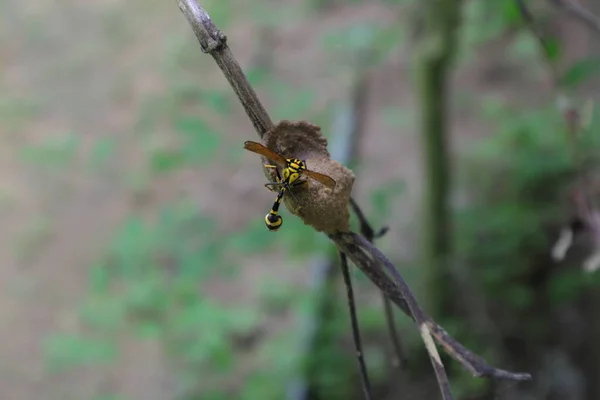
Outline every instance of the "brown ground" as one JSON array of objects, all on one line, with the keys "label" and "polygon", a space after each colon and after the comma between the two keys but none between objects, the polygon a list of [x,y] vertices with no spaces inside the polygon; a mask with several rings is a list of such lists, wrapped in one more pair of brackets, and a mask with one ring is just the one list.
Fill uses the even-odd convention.
[{"label": "brown ground", "polygon": [[[86,289],[86,269],[101,251],[105,243],[136,204],[128,181],[144,171],[144,155],[135,129],[146,98],[159,96],[168,84],[167,75],[180,73],[177,66],[168,65],[171,53],[199,64],[190,79],[208,83],[217,89],[230,90],[209,56],[202,55],[175,1],[40,1],[33,3],[8,0],[0,4],[0,131],[2,140],[0,178],[0,251],[2,286],[0,293],[0,391],[2,400],[51,398],[72,399],[89,398],[106,384],[135,399],[164,399],[169,382],[157,347],[124,338],[124,354],[117,366],[103,375],[81,372],[60,378],[48,376],[43,369],[42,338],[55,331],[77,331],[76,308]],[[411,121],[401,130],[384,121],[382,109],[398,105],[409,116],[414,108],[405,58],[399,54],[374,71],[369,94],[368,135],[361,145],[362,165],[355,188],[356,198],[366,204],[369,191],[393,179],[407,179],[408,192],[396,205],[392,230],[382,249],[397,257],[414,244],[409,218],[414,214],[419,184],[418,149]],[[313,112],[329,102],[346,98],[350,72],[341,60],[319,48],[319,37],[325,32],[364,20],[388,22],[394,16],[376,1],[330,9],[311,21],[300,15],[278,33],[273,56],[275,73],[295,86],[312,88],[319,93]],[[150,212],[184,191],[193,195],[199,206],[223,219],[225,229],[232,229],[258,216],[273,196],[255,183],[264,179],[256,164],[256,157],[245,153],[240,163],[182,172],[170,178],[151,181],[143,208]],[[25,145],[44,143],[76,137],[82,145],[71,166],[55,170],[23,162],[20,151]],[[242,11],[226,29],[233,51],[244,67],[256,56],[260,44],[247,39],[255,37],[259,29]],[[519,96],[511,90],[524,87],[523,82],[507,84],[510,73],[485,86],[487,66],[499,66],[487,57],[480,57],[479,63],[459,79],[461,89],[466,86],[484,92],[501,88],[503,93]],[[117,139],[117,161],[101,174],[82,167],[92,145],[101,138]],[[220,131],[227,134],[225,144],[238,145],[247,138],[255,139],[251,125],[236,102],[232,119],[215,119]],[[453,131],[468,139],[482,135],[482,128],[467,107],[460,107]],[[234,291],[241,303],[252,293],[253,280],[240,279]],[[245,270],[252,268],[254,280],[261,278],[259,272],[273,274],[264,261],[249,260]],[[151,133],[151,143],[165,143],[172,133],[167,129]],[[307,115],[273,115],[274,119],[287,118],[296,119],[311,118]],[[284,3],[289,7],[300,2],[289,0]],[[210,11],[212,0],[203,3]],[[232,0],[231,5],[248,2]],[[185,55],[178,46],[189,50]]]}]

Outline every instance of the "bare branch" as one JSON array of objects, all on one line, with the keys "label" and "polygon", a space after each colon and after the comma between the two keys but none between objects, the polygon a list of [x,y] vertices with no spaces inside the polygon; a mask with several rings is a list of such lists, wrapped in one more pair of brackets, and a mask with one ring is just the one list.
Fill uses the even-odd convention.
[{"label": "bare branch", "polygon": [[547,0],[552,4],[561,9],[573,18],[579,21],[595,33],[600,35],[600,18],[598,17],[575,1],[573,0]]},{"label": "bare branch", "polygon": [[[381,290],[408,316],[418,323],[412,312],[408,299],[412,299],[412,307],[416,309],[421,321],[425,321],[433,337],[438,344],[443,347],[450,356],[460,363],[476,377],[488,377],[518,381],[531,380],[531,375],[527,373],[514,373],[489,366],[484,360],[467,349],[453,338],[441,327],[420,309],[411,291],[392,263],[376,248],[360,235],[350,232],[348,233],[339,233],[330,237],[339,249],[344,251],[348,256],[370,279]],[[391,274],[391,279],[387,273]]]},{"label": "bare branch", "polygon": [[258,134],[261,138],[273,125],[270,117],[260,101],[241,68],[226,43],[226,37],[215,25],[206,11],[194,0],[177,0],[179,7],[191,26],[201,46],[203,52],[211,55],[234,90]]},{"label": "bare branch", "polygon": [[[408,286],[391,263],[369,242],[361,236],[353,233],[341,233],[329,236],[336,244],[339,250],[346,253],[352,260],[386,295],[393,294],[392,300],[402,299],[402,304],[406,309],[405,311],[417,324],[429,355],[444,400],[449,400],[453,398],[451,393],[449,381],[437,349],[434,345],[429,326],[427,324],[427,317],[418,305]],[[392,282],[381,267],[381,260],[387,261],[383,266],[398,279]]]},{"label": "bare branch", "polygon": [[351,322],[353,337],[358,359],[359,368],[364,398],[368,400],[372,400],[372,392],[364,357],[361,340],[359,327],[354,298],[350,274],[346,254],[340,251],[339,255],[341,263],[341,269],[347,292],[347,299]]},{"label": "bare branch", "polygon": [[[405,353],[395,324],[391,300],[382,291],[382,301],[383,301],[388,331],[394,352],[395,356],[391,364],[395,367],[404,367],[407,363],[407,358]],[[373,243],[374,239],[382,236],[389,230],[388,226],[385,226],[376,233],[364,215],[364,214],[354,199],[352,197],[350,200],[351,209],[352,208],[359,221],[359,229],[362,235],[371,243]]]}]

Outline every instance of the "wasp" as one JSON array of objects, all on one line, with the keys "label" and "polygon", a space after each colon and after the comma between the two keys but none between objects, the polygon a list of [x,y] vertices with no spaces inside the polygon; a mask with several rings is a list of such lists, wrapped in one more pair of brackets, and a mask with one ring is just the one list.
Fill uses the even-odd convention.
[{"label": "wasp", "polygon": [[[282,168],[282,178],[275,182],[266,183],[264,187],[279,187],[280,189],[270,211],[265,217],[265,225],[271,231],[277,231],[283,223],[283,219],[279,214],[279,207],[285,193],[288,192],[298,201],[291,189],[306,183],[308,185],[308,181],[299,179],[301,175],[305,175],[315,180],[328,187],[333,189],[336,184],[335,180],[328,176],[308,169],[305,161],[295,158],[286,158],[280,155],[263,145],[259,143],[247,140],[244,144],[244,148],[248,150],[261,155],[274,162]],[[277,168],[277,165],[264,165],[268,168]]]}]

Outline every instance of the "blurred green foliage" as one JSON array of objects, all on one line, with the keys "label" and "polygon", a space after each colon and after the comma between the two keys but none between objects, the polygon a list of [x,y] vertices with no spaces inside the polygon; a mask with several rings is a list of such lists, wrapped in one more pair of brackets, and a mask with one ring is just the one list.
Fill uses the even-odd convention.
[{"label": "blurred green foliage", "polygon": [[[231,278],[237,267],[228,264],[224,256],[240,250],[264,251],[269,232],[252,227],[234,234],[214,235],[218,225],[214,220],[200,213],[190,203],[167,205],[159,214],[155,222],[151,223],[133,215],[115,236],[105,256],[91,269],[89,293],[80,313],[85,332],[78,335],[62,334],[49,338],[45,346],[50,370],[55,372],[84,365],[108,363],[118,358],[117,339],[124,331],[141,339],[159,341],[176,368],[184,398],[190,398],[195,389],[209,383],[212,378],[235,373],[237,359],[245,353],[234,344],[235,338],[254,334],[264,320],[262,303],[229,305],[212,297],[206,284],[220,278]],[[286,385],[298,368],[298,354],[293,351],[296,336],[290,332],[259,351],[257,356],[264,359],[247,381],[247,399],[259,395],[251,389],[272,391],[268,398],[282,397]],[[280,283],[287,294],[294,291]],[[267,354],[273,351],[280,354],[275,358]],[[301,296],[291,299],[298,303]],[[281,379],[273,379],[275,372]]]},{"label": "blurred green foliage", "polygon": [[[529,358],[511,352],[509,363],[531,371],[537,368],[531,355],[537,351],[543,352],[543,342],[550,333],[546,330],[557,308],[576,305],[592,282],[600,283],[600,277],[584,274],[580,263],[558,265],[549,255],[558,238],[559,231],[572,217],[570,199],[571,191],[580,171],[590,172],[597,166],[600,143],[600,115],[598,106],[590,108],[588,103],[561,98],[533,107],[516,107],[492,96],[481,100],[482,116],[493,129],[488,137],[473,144],[461,160],[461,188],[467,200],[457,213],[456,256],[461,266],[454,270],[456,291],[464,294],[456,298],[456,305],[472,316],[453,325],[457,336],[474,349],[486,349],[490,363],[507,362],[504,348],[496,341],[483,342],[481,337],[517,340],[528,350]],[[561,89],[572,91],[591,81],[598,72],[596,59],[583,59],[566,69],[559,82]],[[565,106],[571,107],[582,116],[583,126],[574,137],[565,123]],[[453,382],[465,396],[486,392],[475,380],[458,378]],[[538,48],[531,48],[543,62],[555,62],[561,58],[560,47],[551,45],[551,52],[545,56]],[[481,324],[481,312],[493,321],[492,326]],[[530,33],[525,31],[514,38],[517,42],[527,35],[534,41]],[[467,289],[477,287],[479,295]]]},{"label": "blurred green foliage", "polygon": [[52,138],[38,145],[29,145],[21,147],[20,157],[23,162],[39,166],[45,168],[57,168],[61,169],[70,165],[70,164],[76,156],[80,145],[80,137],[74,133],[63,134],[55,134]]}]

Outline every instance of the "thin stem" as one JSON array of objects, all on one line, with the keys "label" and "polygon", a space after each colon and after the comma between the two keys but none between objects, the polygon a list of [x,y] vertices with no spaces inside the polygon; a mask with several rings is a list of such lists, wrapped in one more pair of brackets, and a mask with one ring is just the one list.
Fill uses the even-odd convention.
[{"label": "thin stem", "polygon": [[[392,361],[392,365],[395,367],[401,367],[407,365],[407,360],[396,326],[393,314],[392,303],[383,292],[382,294],[382,298],[388,331],[394,352],[395,356]],[[372,227],[364,215],[364,214],[354,199],[350,198],[350,204],[359,221],[360,231],[363,236],[370,242],[373,243],[373,239],[383,236],[387,231],[389,227],[385,226],[376,234]]]},{"label": "thin stem", "polygon": [[368,400],[372,399],[371,391],[371,387],[365,362],[363,353],[359,327],[354,298],[351,279],[348,266],[346,254],[340,251],[339,253],[341,264],[341,268],[347,293],[347,302],[350,314],[351,324],[354,342],[356,351],[364,398]]},{"label": "thin stem", "polygon": [[[341,251],[345,252],[348,257],[374,284],[408,316],[416,322],[416,317],[410,310],[408,299],[412,298],[413,306],[416,302],[412,293],[397,271],[390,277],[386,271],[396,270],[394,266],[379,250],[358,234],[351,232],[340,232],[329,237]],[[421,318],[425,322],[435,341],[453,358],[461,364],[476,377],[488,377],[520,381],[531,380],[531,375],[527,373],[516,373],[492,367],[485,362],[482,358],[474,354],[453,338],[441,327],[419,308]]]},{"label": "thin stem", "polygon": [[406,366],[408,361],[403,349],[402,343],[396,327],[392,306],[392,302],[382,293],[382,297],[386,319],[388,331],[390,339],[394,352],[395,357],[393,358],[392,363],[393,367],[401,368]]},{"label": "thin stem", "polygon": [[382,253],[362,236],[352,233],[355,243],[359,243],[364,248],[370,248],[371,255],[383,266],[387,273],[391,275],[398,286],[408,307],[410,312],[419,328],[422,338],[427,350],[444,400],[449,400],[453,399],[448,378],[431,334],[428,324],[429,318],[420,307],[412,292],[402,277],[396,269]]}]

